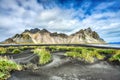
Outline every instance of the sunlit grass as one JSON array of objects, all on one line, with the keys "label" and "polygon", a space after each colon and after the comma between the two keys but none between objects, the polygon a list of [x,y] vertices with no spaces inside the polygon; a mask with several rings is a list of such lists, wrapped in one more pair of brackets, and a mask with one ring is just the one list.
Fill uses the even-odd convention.
[{"label": "sunlit grass", "polygon": [[81,55],[80,54],[79,52],[70,51],[72,52],[67,52],[66,51],[65,56],[74,57],[72,58],[77,58]]},{"label": "sunlit grass", "polygon": [[79,59],[79,60],[88,62],[93,63],[95,59],[96,58],[100,60],[104,59],[104,56],[100,54],[95,50],[91,51],[92,50],[87,50],[87,48],[85,49],[86,48],[81,49],[81,47],[79,53],[78,50],[74,51],[70,51],[65,53],[65,56],[67,56]]},{"label": "sunlit grass", "polygon": [[103,60],[105,57],[105,55],[101,54],[96,50],[92,51],[91,50],[91,54],[95,57],[100,60]]},{"label": "sunlit grass", "polygon": [[18,47],[19,49],[23,51],[28,49],[30,47],[26,46],[21,46],[23,47]]},{"label": "sunlit grass", "polygon": [[115,54],[116,52],[116,50],[112,49],[97,49],[98,52],[102,54]]},{"label": "sunlit grass", "polygon": [[7,52],[11,52],[15,49],[17,49],[17,47],[9,46],[11,47],[7,47],[5,48],[9,51]]},{"label": "sunlit grass", "polygon": [[9,59],[6,57],[0,57],[0,80],[8,80],[6,79],[10,77],[10,71],[15,70],[22,70],[22,66],[21,66],[17,64],[13,61]]},{"label": "sunlit grass", "polygon": [[7,49],[2,47],[0,47],[0,54],[5,54],[7,51]]},{"label": "sunlit grass", "polygon": [[15,49],[11,52],[14,54],[17,54],[21,52],[21,50],[19,49]]},{"label": "sunlit grass", "polygon": [[68,46],[51,46],[47,47],[49,50],[53,52],[58,51],[73,51],[82,52],[80,51],[84,48],[82,47],[80,47]]},{"label": "sunlit grass", "polygon": [[39,63],[41,64],[45,64],[49,62],[51,60],[51,56],[50,52],[45,49],[35,49],[34,52],[36,54],[40,57]]},{"label": "sunlit grass", "polygon": [[120,61],[120,50],[116,51],[116,54],[113,55],[109,60],[112,61]]}]

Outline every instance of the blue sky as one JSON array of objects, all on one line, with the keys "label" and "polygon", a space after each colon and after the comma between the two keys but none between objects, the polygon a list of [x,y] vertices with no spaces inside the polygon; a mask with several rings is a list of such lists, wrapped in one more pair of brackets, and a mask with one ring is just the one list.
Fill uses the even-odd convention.
[{"label": "blue sky", "polygon": [[42,29],[44,28],[52,32],[60,32],[68,34],[70,34],[80,30],[80,29],[84,29],[88,27],[90,27],[94,30],[107,42],[116,42],[120,41],[120,0],[0,0],[0,41],[6,40],[5,39],[13,36],[14,34],[23,32],[25,29],[38,28]]}]

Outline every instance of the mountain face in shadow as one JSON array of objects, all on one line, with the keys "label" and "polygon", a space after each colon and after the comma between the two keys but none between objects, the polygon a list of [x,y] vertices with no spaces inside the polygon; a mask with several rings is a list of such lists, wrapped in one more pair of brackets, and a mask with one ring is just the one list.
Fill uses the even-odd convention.
[{"label": "mountain face in shadow", "polygon": [[101,38],[100,37],[97,32],[91,30],[91,28],[83,29],[82,29],[77,32],[73,34],[69,35],[62,33],[58,33],[56,32],[52,33],[45,29],[39,30],[41,29],[36,28],[35,29],[27,30],[26,29],[23,33],[14,35],[12,38],[10,38],[6,39],[3,43],[8,44],[12,43],[19,44],[28,44],[32,43],[39,44],[80,44],[95,43],[105,43],[105,41]]}]

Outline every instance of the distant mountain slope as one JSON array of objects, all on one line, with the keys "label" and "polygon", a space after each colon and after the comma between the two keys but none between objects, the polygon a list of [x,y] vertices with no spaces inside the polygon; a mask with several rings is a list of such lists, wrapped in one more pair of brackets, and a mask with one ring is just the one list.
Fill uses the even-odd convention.
[{"label": "distant mountain slope", "polygon": [[2,43],[12,43],[21,44],[28,43],[43,44],[74,44],[89,43],[105,43],[105,41],[101,38],[100,37],[97,33],[97,32],[91,30],[91,28],[84,29],[84,30],[82,29],[79,31],[75,33],[68,36],[68,35],[61,33],[56,33],[58,32],[52,33],[45,29],[41,30],[37,28],[34,29],[29,30],[25,30],[23,33],[14,35],[12,38],[7,39]]}]

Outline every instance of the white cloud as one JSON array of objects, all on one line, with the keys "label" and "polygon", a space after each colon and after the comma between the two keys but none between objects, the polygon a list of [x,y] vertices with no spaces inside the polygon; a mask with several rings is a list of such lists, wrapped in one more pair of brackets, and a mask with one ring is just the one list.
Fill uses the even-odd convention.
[{"label": "white cloud", "polygon": [[[37,3],[36,0],[29,0],[29,2],[25,1],[27,0],[20,1],[22,0],[18,0],[21,5],[22,6],[19,6],[16,0],[11,0],[9,1],[5,0],[1,0],[4,1],[4,5],[1,1],[0,6],[4,9],[8,9],[10,8],[9,14],[4,14],[4,15],[0,13],[0,27],[2,32],[8,30],[5,35],[6,36],[5,38],[1,37],[0,37],[1,41],[2,40],[6,38],[10,36],[8,35],[12,35],[16,33],[19,33],[27,29],[38,27],[39,28],[45,28],[51,31],[63,32],[69,34],[77,31],[83,28],[91,27],[91,28],[99,33],[101,37],[105,39],[107,41],[112,41],[109,36],[105,36],[108,35],[109,35],[108,32],[112,30],[117,30],[115,29],[120,28],[120,11],[116,12],[110,12],[112,11],[101,13],[97,11],[98,10],[102,9],[107,8],[113,5],[114,3],[111,2],[107,4],[105,3],[100,4],[93,10],[96,10],[91,13],[91,15],[86,15],[85,12],[84,8],[88,8],[91,4],[91,3],[86,2],[84,6],[80,6],[82,7],[78,9],[80,10],[75,10],[74,8],[68,9],[64,9],[57,7],[57,6],[51,9],[44,9],[42,5]],[[82,20],[77,17],[76,19],[75,16],[80,16],[78,17],[83,18],[85,19],[82,19]],[[115,39],[113,38],[113,40],[117,40]],[[114,35],[115,34],[110,34],[112,35]],[[2,34],[0,35],[1,36],[2,36]],[[30,9],[27,9],[28,8]],[[85,18],[84,17],[87,17]],[[119,38],[120,40],[120,37]]]},{"label": "white cloud", "polygon": [[95,10],[100,10],[105,9],[112,6],[113,5],[115,5],[115,2],[108,2],[110,3],[106,2],[104,2],[100,4],[96,7],[95,6]]}]

